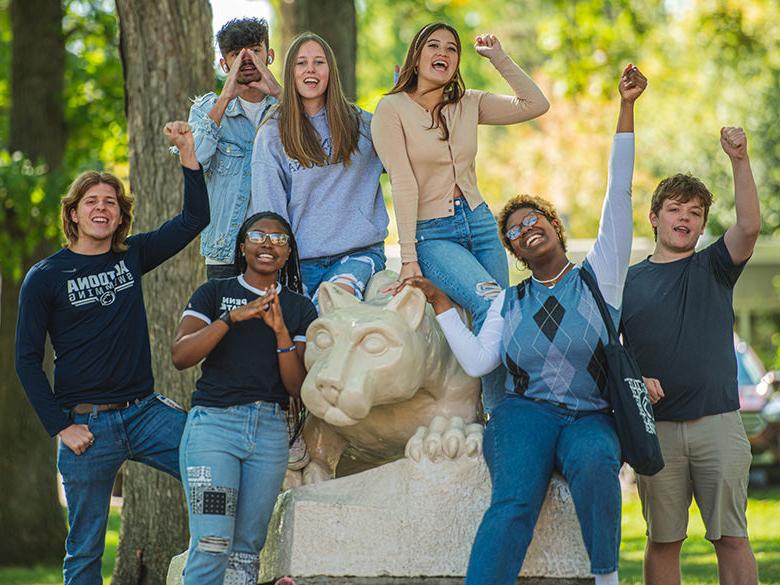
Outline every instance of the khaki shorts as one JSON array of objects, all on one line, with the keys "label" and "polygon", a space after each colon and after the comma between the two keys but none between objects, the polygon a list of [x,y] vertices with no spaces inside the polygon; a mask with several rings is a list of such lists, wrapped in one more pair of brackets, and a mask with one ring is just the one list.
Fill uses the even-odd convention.
[{"label": "khaki shorts", "polygon": [[656,427],[666,467],[654,476],[637,475],[637,483],[649,539],[654,542],[663,543],[680,541],[686,538],[690,504],[693,495],[700,510],[706,530],[705,537],[710,541],[719,540],[722,536],[747,537],[746,509],[748,476],[751,459],[750,447],[738,410],[684,422],[656,421]]}]

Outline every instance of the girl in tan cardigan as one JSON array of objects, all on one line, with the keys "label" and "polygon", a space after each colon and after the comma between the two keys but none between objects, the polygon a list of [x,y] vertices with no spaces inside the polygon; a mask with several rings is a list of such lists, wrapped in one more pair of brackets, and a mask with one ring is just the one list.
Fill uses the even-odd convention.
[{"label": "girl in tan cardigan", "polygon": [[[490,34],[478,36],[474,46],[477,53],[489,60],[511,87],[515,95],[498,95],[477,90],[466,90],[460,72],[461,43],[456,29],[444,23],[432,23],[421,29],[414,37],[395,86],[379,103],[372,121],[372,134],[375,148],[390,177],[402,259],[401,281],[408,277],[423,275],[435,283],[452,299],[470,312],[474,331],[479,331],[491,302],[509,282],[506,256],[499,239],[495,219],[478,191],[475,170],[478,124],[513,124],[536,118],[547,111],[549,103],[535,83],[503,50],[498,39]],[[488,411],[503,395],[503,375],[499,371],[483,379],[483,400]]]}]

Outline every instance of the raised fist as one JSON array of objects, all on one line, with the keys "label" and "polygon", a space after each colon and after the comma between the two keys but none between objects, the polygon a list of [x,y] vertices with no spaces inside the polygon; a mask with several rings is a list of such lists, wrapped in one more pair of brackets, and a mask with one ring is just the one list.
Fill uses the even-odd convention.
[{"label": "raised fist", "polygon": [[489,59],[493,59],[503,53],[503,49],[499,40],[495,35],[489,34],[481,34],[476,37],[474,47],[478,54]]},{"label": "raised fist", "polygon": [[179,151],[190,149],[194,149],[194,141],[190,127],[188,123],[183,121],[174,121],[166,124],[163,131],[171,144],[179,149]]},{"label": "raised fist", "polygon": [[745,131],[740,127],[722,127],[720,134],[720,139],[721,145],[725,153],[732,159],[741,160],[747,156],[747,141]]},{"label": "raised fist", "polygon": [[623,100],[630,102],[634,102],[643,92],[647,86],[647,79],[635,65],[629,63],[625,68],[621,76],[619,84],[619,91]]}]

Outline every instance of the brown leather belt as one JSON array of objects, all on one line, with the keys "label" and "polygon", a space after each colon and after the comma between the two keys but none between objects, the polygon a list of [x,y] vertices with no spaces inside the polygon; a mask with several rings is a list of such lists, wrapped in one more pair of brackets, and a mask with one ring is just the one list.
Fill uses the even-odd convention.
[{"label": "brown leather belt", "polygon": [[74,406],[71,410],[73,413],[80,414],[88,414],[95,410],[98,412],[121,410],[129,407],[137,402],[137,400],[126,401],[117,403],[99,404],[81,403]]}]

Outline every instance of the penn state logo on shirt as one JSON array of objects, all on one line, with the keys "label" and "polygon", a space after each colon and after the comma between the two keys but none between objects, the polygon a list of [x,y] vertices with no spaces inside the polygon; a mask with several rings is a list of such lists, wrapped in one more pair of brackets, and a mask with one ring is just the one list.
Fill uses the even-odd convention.
[{"label": "penn state logo on shirt", "polygon": [[96,303],[102,306],[109,306],[115,302],[118,292],[132,287],[135,283],[133,275],[126,266],[123,259],[111,270],[67,280],[67,287],[68,299],[72,306],[76,307]]}]

